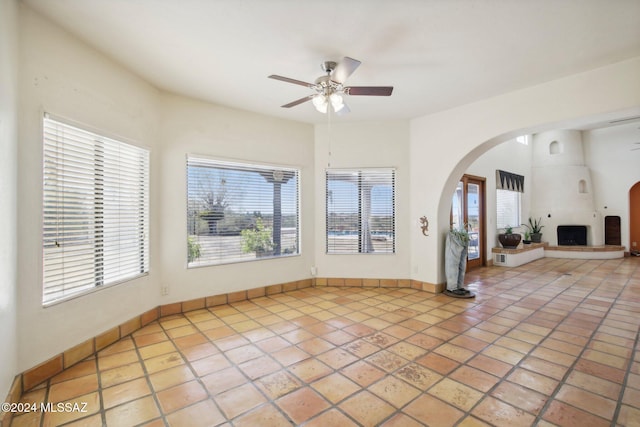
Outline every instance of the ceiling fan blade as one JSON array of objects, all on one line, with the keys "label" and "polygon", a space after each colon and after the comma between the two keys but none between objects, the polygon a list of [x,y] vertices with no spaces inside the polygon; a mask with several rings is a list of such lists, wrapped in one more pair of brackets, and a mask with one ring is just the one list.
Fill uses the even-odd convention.
[{"label": "ceiling fan blade", "polygon": [[308,101],[312,99],[314,95],[309,95],[305,97],[304,97],[289,103],[281,106],[283,108],[290,108],[298,105]]},{"label": "ceiling fan blade", "polygon": [[346,87],[344,90],[345,93],[349,95],[355,95],[378,96],[390,96],[393,91],[393,86],[354,86],[350,87]]},{"label": "ceiling fan blade", "polygon": [[277,75],[271,75],[267,77],[269,78],[299,85],[311,88],[315,87],[315,85],[313,84],[298,80],[290,78]]},{"label": "ceiling fan blade", "polygon": [[344,57],[342,61],[336,67],[331,76],[331,80],[343,84],[350,75],[360,66],[361,62],[352,58],[348,57]]}]

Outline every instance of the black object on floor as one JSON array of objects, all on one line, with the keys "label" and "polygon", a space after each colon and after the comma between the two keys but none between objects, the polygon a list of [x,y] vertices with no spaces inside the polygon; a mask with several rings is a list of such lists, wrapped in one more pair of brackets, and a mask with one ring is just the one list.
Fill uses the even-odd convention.
[{"label": "black object on floor", "polygon": [[466,289],[462,288],[457,288],[459,289],[449,290],[444,290],[444,294],[455,298],[474,298],[475,294]]}]

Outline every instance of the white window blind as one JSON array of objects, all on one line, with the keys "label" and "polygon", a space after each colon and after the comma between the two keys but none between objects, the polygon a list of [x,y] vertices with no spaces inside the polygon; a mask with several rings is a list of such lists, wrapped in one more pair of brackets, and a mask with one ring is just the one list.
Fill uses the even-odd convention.
[{"label": "white window blind", "polygon": [[288,256],[299,254],[299,171],[293,168],[226,162],[203,158],[187,157],[187,219],[187,260],[190,267],[255,260],[259,258]]},{"label": "white window blind", "polygon": [[328,254],[351,253],[395,253],[395,169],[359,169],[357,170],[326,170],[326,250]]},{"label": "white window blind", "polygon": [[66,124],[45,116],[43,126],[43,304],[50,304],[100,287],[125,281],[147,273],[149,269],[149,151],[144,149]]},{"label": "white window blind", "polygon": [[521,223],[521,193],[517,191],[514,191],[498,189],[496,195],[496,205],[497,209],[496,224],[497,228],[505,228],[509,226],[514,227],[518,227]]}]

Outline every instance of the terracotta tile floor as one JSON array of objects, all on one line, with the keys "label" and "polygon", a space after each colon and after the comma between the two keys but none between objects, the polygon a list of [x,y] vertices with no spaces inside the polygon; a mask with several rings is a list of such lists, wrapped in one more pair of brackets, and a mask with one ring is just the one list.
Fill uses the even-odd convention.
[{"label": "terracotta tile floor", "polygon": [[468,286],[478,294],[474,300],[463,300],[406,289],[370,288],[310,288],[160,319],[71,368],[23,396],[23,401],[87,403],[86,412],[29,413],[15,417],[12,426],[253,426],[489,426],[640,426],[640,258],[602,261],[543,259],[514,269],[495,267],[475,270],[467,274]]}]

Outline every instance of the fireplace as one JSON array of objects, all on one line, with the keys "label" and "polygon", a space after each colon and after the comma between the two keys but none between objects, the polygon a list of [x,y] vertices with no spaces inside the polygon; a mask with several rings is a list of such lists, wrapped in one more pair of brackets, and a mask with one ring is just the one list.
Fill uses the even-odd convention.
[{"label": "fireplace", "polygon": [[558,245],[579,246],[587,246],[587,226],[581,225],[562,225],[557,227],[557,235]]}]

